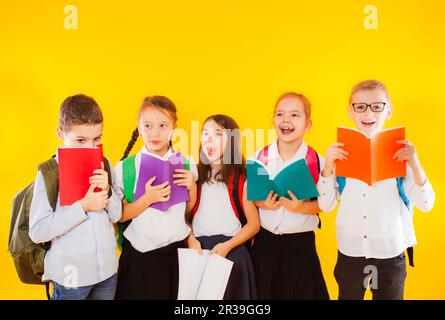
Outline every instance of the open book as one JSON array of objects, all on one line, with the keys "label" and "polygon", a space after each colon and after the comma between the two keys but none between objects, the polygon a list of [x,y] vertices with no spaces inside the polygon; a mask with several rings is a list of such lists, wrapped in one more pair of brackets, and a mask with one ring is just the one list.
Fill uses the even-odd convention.
[{"label": "open book", "polygon": [[247,162],[247,196],[248,200],[257,201],[264,201],[267,197],[270,191],[272,191],[282,197],[285,197],[291,199],[288,193],[289,189],[299,200],[303,200],[318,197],[318,192],[311,174],[304,158],[290,164],[284,168],[272,179],[270,177],[270,173],[267,167],[260,161],[256,159],[249,159]]},{"label": "open book", "polygon": [[202,250],[202,255],[193,249],[186,249],[178,248],[179,272],[179,281],[178,300],[221,300],[223,299],[233,264],[233,262],[216,254],[209,255],[210,250]]},{"label": "open book", "polygon": [[171,187],[171,192],[169,201],[165,202],[159,202],[155,203],[150,207],[163,211],[167,211],[172,206],[179,203],[189,201],[189,195],[186,187],[178,186],[173,183],[174,180],[173,175],[176,169],[184,169],[183,157],[182,157],[181,153],[176,153],[172,155],[167,159],[158,156],[141,153],[141,161],[138,180],[137,181],[135,196],[134,200],[139,199],[145,192],[145,185],[149,179],[156,175],[156,179],[151,186],[159,185],[168,180]]},{"label": "open book", "polygon": [[404,146],[395,141],[405,139],[405,127],[398,127],[382,131],[370,138],[360,131],[351,128],[339,127],[337,130],[337,141],[344,143],[343,149],[348,152],[348,159],[344,161],[336,161],[336,175],[341,176],[358,179],[370,185],[382,180],[390,178],[402,177],[406,175],[406,163],[394,161],[393,156],[397,150]]},{"label": "open book", "polygon": [[58,154],[59,182],[60,205],[65,206],[70,205],[84,197],[90,186],[89,179],[93,174],[94,170],[101,168],[101,161],[103,161],[103,156],[102,145],[90,148],[78,148],[58,147]]}]

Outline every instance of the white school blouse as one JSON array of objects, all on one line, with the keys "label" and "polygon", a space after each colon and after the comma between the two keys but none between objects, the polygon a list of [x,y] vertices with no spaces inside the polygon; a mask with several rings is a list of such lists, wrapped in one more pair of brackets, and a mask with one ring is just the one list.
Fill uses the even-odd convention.
[{"label": "white school blouse", "polygon": [[[51,207],[48,200],[43,176],[39,170],[36,178],[34,187],[33,198],[30,209],[29,226],[29,234],[32,241],[38,243],[51,242],[50,250],[45,254],[43,281],[53,281],[65,287],[80,287],[93,285],[105,280],[116,273],[118,266],[114,229],[112,224],[121,219],[121,195],[119,189],[111,186],[112,194],[109,200],[108,207],[103,210],[85,213],[78,201],[68,206],[60,206],[59,195],[55,212]],[[115,181],[114,173],[111,167],[112,181]]]},{"label": "white school blouse", "polygon": [[[369,187],[365,182],[347,177],[345,187],[341,195],[341,199],[336,218],[336,234],[339,251],[347,256],[383,259],[391,258],[401,254],[404,250],[416,244],[416,240],[412,218],[406,206],[398,193],[396,178],[380,181]],[[407,175],[403,183],[404,190],[411,203],[422,211],[428,211],[432,209],[435,199],[435,194],[428,179],[422,187],[415,184],[412,171],[407,164]],[[323,178],[320,173],[320,179],[317,185],[319,192],[319,205],[322,210],[328,212],[334,209],[340,196],[335,174]]]},{"label": "white school blouse", "polygon": [[[172,243],[185,239],[188,235],[190,231],[190,227],[185,223],[185,217],[186,203],[182,202],[171,207],[165,212],[149,207],[136,217],[132,219],[130,223],[124,232],[124,236],[132,245],[135,249],[143,253],[166,246]],[[122,173],[122,160],[115,166],[116,178],[116,185],[121,191],[122,196],[124,192]],[[158,156],[147,151],[145,145],[141,151],[136,154],[135,158],[136,180],[134,192],[136,192],[137,181],[139,173],[141,158],[141,153],[149,154],[156,157]],[[188,157],[190,168],[195,179],[199,179],[196,165],[191,157]],[[175,152],[170,148],[162,158],[165,160]]]},{"label": "white school blouse", "polygon": [[[281,206],[276,211],[259,208],[261,226],[265,229],[275,234],[282,234],[299,233],[312,231],[318,228],[319,218],[316,214],[293,213]],[[268,147],[268,160],[267,167],[270,173],[270,178],[272,179],[283,169],[294,162],[305,158],[308,150],[308,145],[303,141],[301,145],[292,158],[285,161],[281,158],[278,149],[277,143],[276,141]],[[320,164],[320,168],[323,168],[324,163],[324,159],[319,155]],[[255,155],[255,159],[258,159],[258,156],[261,151],[260,149]]]},{"label": "white school blouse", "polygon": [[199,206],[192,223],[193,232],[195,237],[204,236],[209,236],[222,234],[228,236],[234,236],[241,228],[241,224],[234,211],[231,205],[228,189],[224,182],[216,182],[212,180],[211,182],[202,184],[201,193]]}]

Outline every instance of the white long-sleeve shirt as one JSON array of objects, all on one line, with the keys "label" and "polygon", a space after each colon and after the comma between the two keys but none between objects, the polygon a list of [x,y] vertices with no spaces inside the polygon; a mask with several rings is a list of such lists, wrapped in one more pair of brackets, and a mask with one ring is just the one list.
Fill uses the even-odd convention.
[{"label": "white long-sleeve shirt", "polygon": [[[57,201],[56,209],[54,212],[49,202],[42,173],[39,170],[34,185],[33,198],[30,209],[29,226],[29,234],[32,241],[36,243],[43,243],[51,241],[51,246],[45,255],[43,281],[52,281],[67,287],[80,287],[93,285],[107,279],[117,272],[118,264],[113,224],[121,219],[121,201],[120,190],[111,186],[112,194],[107,208],[99,211],[85,213],[78,201],[68,206],[60,206],[60,196]],[[114,181],[114,174],[112,169],[112,181]]]},{"label": "white long-sleeve shirt", "polygon": [[[413,222],[410,212],[402,200],[398,192],[396,178],[388,179],[378,182],[371,186],[359,180],[351,178],[346,178],[345,188],[340,196],[335,174],[325,178],[321,175],[317,186],[319,193],[319,206],[324,212],[329,212],[335,209],[339,198],[341,198],[336,219],[336,234],[339,251],[347,256],[385,259],[394,257],[400,254],[409,247],[414,246],[416,242]],[[415,184],[412,171],[407,165],[407,175],[403,180],[403,185],[407,198],[420,210],[426,212],[432,209],[435,199],[435,194],[428,179],[422,187]]]}]

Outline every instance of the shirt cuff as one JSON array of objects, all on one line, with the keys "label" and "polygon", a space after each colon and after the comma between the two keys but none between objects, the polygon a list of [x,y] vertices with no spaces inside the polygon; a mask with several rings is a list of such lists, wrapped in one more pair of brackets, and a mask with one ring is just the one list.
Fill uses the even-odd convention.
[{"label": "shirt cuff", "polygon": [[335,174],[333,173],[327,177],[323,177],[320,172],[319,179],[319,180],[317,184],[317,188],[320,195],[321,196],[326,196],[327,193],[331,190],[335,188],[335,181],[336,183]]}]

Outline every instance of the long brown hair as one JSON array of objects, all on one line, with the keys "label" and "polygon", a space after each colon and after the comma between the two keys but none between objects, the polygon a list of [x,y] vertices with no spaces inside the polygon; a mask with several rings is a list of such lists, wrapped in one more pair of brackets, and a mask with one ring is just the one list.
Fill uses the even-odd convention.
[{"label": "long brown hair", "polygon": [[[240,129],[235,120],[227,115],[218,114],[209,116],[204,122],[204,124],[212,120],[216,122],[222,129],[225,129],[228,136],[227,143],[224,149],[223,160],[223,167],[217,172],[213,173],[211,166],[202,148],[202,144],[200,144],[200,160],[198,166],[198,170],[199,176],[198,185],[211,181],[212,175],[216,181],[225,183],[228,187],[230,180],[230,176],[233,172],[235,179],[239,179],[241,176],[245,176],[246,171],[245,166],[245,159],[242,152]],[[226,153],[230,151],[230,155]],[[230,145],[230,150],[227,149]]]}]

